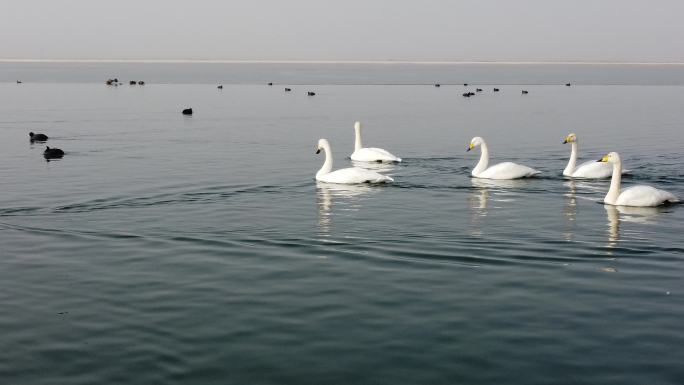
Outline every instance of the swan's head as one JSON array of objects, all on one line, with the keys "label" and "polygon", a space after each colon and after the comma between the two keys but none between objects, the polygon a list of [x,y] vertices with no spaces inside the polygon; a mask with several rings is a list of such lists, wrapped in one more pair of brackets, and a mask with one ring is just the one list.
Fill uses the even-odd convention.
[{"label": "swan's head", "polygon": [[319,154],[322,149],[325,150],[326,147],[329,147],[329,142],[325,139],[321,138],[323,139],[319,139],[316,150],[316,154]]},{"label": "swan's head", "polygon": [[598,162],[599,162],[620,163],[621,161],[619,154],[616,152],[611,152],[606,155],[597,161]]},{"label": "swan's head", "polygon": [[469,151],[482,144],[485,141],[480,137],[475,137],[473,138],[472,138],[469,145],[467,149],[467,151]]},{"label": "swan's head", "polygon": [[567,135],[564,140],[562,144],[573,143],[577,141],[577,137],[575,133],[572,133],[568,135]]},{"label": "swan's head", "polygon": [[358,121],[356,121],[354,125],[354,129],[358,132],[361,128],[361,123]]}]

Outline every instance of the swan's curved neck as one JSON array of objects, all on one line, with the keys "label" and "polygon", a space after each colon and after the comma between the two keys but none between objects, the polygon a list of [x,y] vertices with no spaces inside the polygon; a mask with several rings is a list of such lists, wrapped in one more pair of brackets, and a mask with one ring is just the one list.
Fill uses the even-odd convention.
[{"label": "swan's curved neck", "polygon": [[323,165],[320,170],[316,173],[316,177],[317,177],[328,174],[332,171],[333,163],[333,162],[330,144],[326,143],[324,144],[323,144],[322,148],[325,154],[325,160]]},{"label": "swan's curved neck", "polygon": [[472,176],[477,176],[481,173],[486,170],[488,166],[489,156],[487,144],[483,140],[480,145],[481,153],[480,159],[479,161],[472,171]]},{"label": "swan's curved neck", "polygon": [[613,168],[610,187],[608,192],[604,199],[604,202],[610,204],[616,204],[618,198],[620,194],[620,187],[621,181],[622,169],[621,160],[613,164]]},{"label": "swan's curved neck", "polygon": [[563,175],[570,176],[574,173],[576,167],[578,147],[577,142],[572,142],[571,145],[571,155],[568,163],[566,167],[563,172]]},{"label": "swan's curved neck", "polygon": [[355,128],[355,151],[359,150],[359,149],[363,148],[363,146],[361,136],[361,128],[359,127],[357,128]]}]

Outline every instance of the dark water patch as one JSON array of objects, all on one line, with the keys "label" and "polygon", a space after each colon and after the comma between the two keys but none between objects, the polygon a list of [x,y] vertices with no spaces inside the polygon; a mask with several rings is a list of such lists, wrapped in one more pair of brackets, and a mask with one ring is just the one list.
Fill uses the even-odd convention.
[{"label": "dark water patch", "polygon": [[[240,195],[261,194],[277,194],[283,192],[285,186],[274,186],[265,185],[261,186],[246,186],[242,187],[228,186],[220,186],[207,189],[210,191],[194,192],[176,192],[137,197],[112,197],[102,198],[80,203],[75,203],[50,209],[52,211],[56,213],[66,212],[71,213],[87,213],[98,210],[127,209],[173,205],[191,204],[195,203],[220,202]],[[5,209],[9,215],[17,210],[25,211],[21,209]]]}]

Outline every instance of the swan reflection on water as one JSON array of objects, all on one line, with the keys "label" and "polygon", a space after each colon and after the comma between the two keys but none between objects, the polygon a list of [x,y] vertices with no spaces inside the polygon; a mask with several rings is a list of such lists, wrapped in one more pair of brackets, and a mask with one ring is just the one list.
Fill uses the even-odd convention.
[{"label": "swan reflection on water", "polygon": [[594,194],[603,192],[605,188],[605,182],[592,180],[568,179],[562,185],[568,189],[563,195],[566,199],[563,210],[563,214],[566,220],[566,226],[563,235],[564,239],[571,242],[575,236],[575,232],[577,225],[577,216],[579,209],[578,203],[580,199],[584,199],[595,204],[595,199],[591,198]]},{"label": "swan reflection on water", "polygon": [[473,187],[480,188],[489,188],[494,190],[498,189],[502,192],[506,192],[506,190],[519,188],[528,185],[530,181],[523,179],[501,180],[490,179],[476,178],[471,178],[471,182]]},{"label": "swan reflection on water", "polygon": [[567,199],[564,212],[567,219],[574,222],[577,212],[577,184],[574,180],[570,180],[566,182],[563,185],[569,189],[564,195]]},{"label": "swan reflection on water", "polygon": [[336,184],[316,182],[317,194],[318,226],[321,233],[330,233],[330,227],[332,223],[333,209],[333,203],[339,206],[339,210],[344,211],[359,211],[362,207],[360,198],[377,192],[382,188],[365,185],[352,185]]},{"label": "swan reflection on water", "polygon": [[564,207],[564,215],[566,219],[566,227],[563,236],[566,241],[572,241],[574,238],[574,233],[576,222],[577,210],[577,184],[575,180],[570,180],[566,182],[563,185],[569,189],[564,195],[567,199],[566,203]]},{"label": "swan reflection on water", "polygon": [[489,209],[496,208],[491,206],[492,202],[509,202],[515,200],[511,197],[515,194],[507,191],[525,185],[527,181],[519,180],[498,180],[475,178],[471,178],[471,183],[473,188],[468,199],[470,212],[470,233],[474,236],[480,236],[483,234],[482,229],[484,226],[484,221],[489,213]]},{"label": "swan reflection on water", "polygon": [[479,189],[473,189],[468,199],[470,211],[471,211],[469,228],[472,236],[483,236],[482,228],[486,225],[483,223],[488,214],[489,189],[485,188],[481,188]]},{"label": "swan reflection on water", "polygon": [[617,206],[605,204],[604,207],[608,221],[608,237],[607,248],[615,248],[620,240],[620,226],[622,222],[636,223],[644,225],[655,224],[657,219],[661,213],[668,211],[667,206],[663,207],[643,207]]}]

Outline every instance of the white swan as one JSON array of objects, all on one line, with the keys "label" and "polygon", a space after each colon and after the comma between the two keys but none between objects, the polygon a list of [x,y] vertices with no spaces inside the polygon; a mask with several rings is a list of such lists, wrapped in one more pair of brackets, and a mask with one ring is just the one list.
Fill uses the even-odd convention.
[{"label": "white swan", "polygon": [[315,179],[322,182],[346,184],[373,183],[378,183],[393,182],[392,178],[373,171],[355,167],[336,170],[332,171],[333,162],[331,148],[327,139],[320,139],[317,148],[317,155],[322,149],[325,153],[325,161],[322,167],[316,174]]},{"label": "white swan", "polygon": [[350,158],[355,161],[372,162],[401,162],[402,159],[383,149],[370,147],[366,148],[363,147],[361,137],[361,123],[357,121],[354,126],[355,132],[355,149]]},{"label": "white swan", "polygon": [[[611,165],[594,161],[587,161],[576,167],[578,152],[577,135],[573,133],[567,135],[563,143],[564,144],[571,143],[571,155],[567,165],[563,171],[564,176],[575,178],[600,179],[611,177],[612,169]],[[623,169],[623,173],[627,172]]]},{"label": "white swan", "polygon": [[678,198],[669,192],[645,185],[639,185],[631,187],[621,191],[620,187],[622,171],[622,163],[619,154],[615,152],[611,152],[597,162],[607,162],[612,163],[612,175],[610,187],[608,192],[604,199],[604,203],[611,205],[622,206],[649,207],[659,206],[659,205],[670,202],[679,202]]},{"label": "white swan", "polygon": [[488,148],[484,140],[480,137],[474,137],[471,141],[467,150],[468,152],[477,146],[481,146],[481,156],[479,161],[472,171],[472,176],[477,178],[494,179],[515,179],[533,176],[541,172],[529,167],[510,162],[500,163],[488,168],[489,157]]}]

